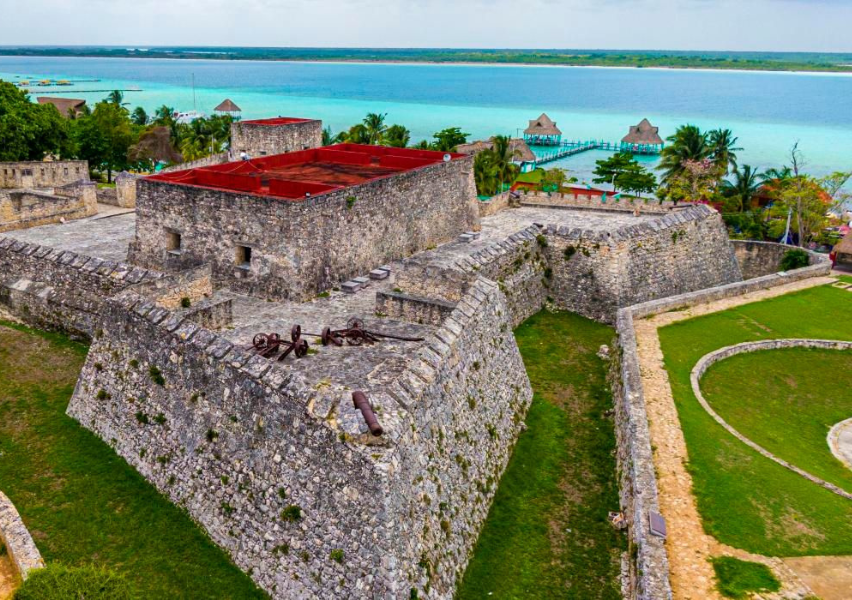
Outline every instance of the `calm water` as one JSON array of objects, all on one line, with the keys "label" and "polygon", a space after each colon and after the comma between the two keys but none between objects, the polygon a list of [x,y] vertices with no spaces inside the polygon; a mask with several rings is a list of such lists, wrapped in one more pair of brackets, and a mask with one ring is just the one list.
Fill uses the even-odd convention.
[{"label": "calm water", "polygon": [[[499,133],[515,135],[543,111],[549,113],[568,138],[618,140],[626,134],[628,126],[647,116],[668,137],[679,124],[694,123],[704,128],[725,127],[733,129],[744,149],[739,162],[764,167],[783,165],[792,144],[799,140],[809,171],[817,175],[852,168],[852,76],[822,74],[760,73],[625,69],[377,64],[335,64],[232,61],[0,57],[0,79],[100,79],[66,88],[58,95],[85,98],[92,104],[107,94],[90,90],[141,89],[124,93],[127,103],[143,106],[149,113],[164,103],[182,111],[193,109],[192,77],[194,73],[196,109],[208,113],[227,96],[242,108],[244,118],[282,115],[320,118],[336,132],[360,120],[368,112],[388,112],[388,122],[405,124],[417,141],[444,127],[459,126],[477,139]],[[586,153],[564,160],[562,165],[584,180],[603,153]]]}]

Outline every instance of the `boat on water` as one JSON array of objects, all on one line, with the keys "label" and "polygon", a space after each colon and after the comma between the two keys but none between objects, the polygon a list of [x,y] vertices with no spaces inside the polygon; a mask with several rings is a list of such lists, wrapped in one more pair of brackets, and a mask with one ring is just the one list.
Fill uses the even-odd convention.
[{"label": "boat on water", "polygon": [[56,81],[56,85],[61,86],[70,86],[73,84],[68,80],[63,80],[65,79],[61,80]]},{"label": "boat on water", "polygon": [[30,81],[28,80],[23,80],[17,83],[17,85],[20,87],[26,87],[30,85]]},{"label": "boat on water", "polygon": [[193,110],[194,111],[180,112],[176,112],[172,115],[177,123],[190,123],[197,119],[206,117],[207,116],[203,113]]}]

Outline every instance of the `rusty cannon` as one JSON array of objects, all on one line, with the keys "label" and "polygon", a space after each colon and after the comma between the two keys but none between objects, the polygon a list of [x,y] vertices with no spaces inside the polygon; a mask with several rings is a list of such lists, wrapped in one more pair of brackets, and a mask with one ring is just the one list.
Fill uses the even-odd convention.
[{"label": "rusty cannon", "polygon": [[372,406],[365,393],[361,391],[355,391],[352,395],[354,407],[360,411],[372,435],[377,437],[383,435],[383,429],[379,423],[373,410]]},{"label": "rusty cannon", "polygon": [[391,334],[373,330],[366,329],[362,320],[356,317],[352,317],[347,322],[346,328],[340,329],[333,329],[330,327],[325,327],[319,337],[323,346],[327,346],[331,344],[337,346],[341,346],[345,343],[351,346],[360,346],[364,344],[372,344],[380,341],[384,339],[388,339],[400,341],[419,342],[425,339],[421,337],[410,337]]},{"label": "rusty cannon", "polygon": [[271,359],[277,356],[277,361],[283,361],[289,354],[293,353],[296,358],[302,358],[308,354],[309,346],[308,342],[302,338],[301,327],[298,325],[294,325],[291,330],[290,340],[283,338],[277,333],[270,333],[268,334],[260,333],[254,336],[252,346],[258,355]]}]

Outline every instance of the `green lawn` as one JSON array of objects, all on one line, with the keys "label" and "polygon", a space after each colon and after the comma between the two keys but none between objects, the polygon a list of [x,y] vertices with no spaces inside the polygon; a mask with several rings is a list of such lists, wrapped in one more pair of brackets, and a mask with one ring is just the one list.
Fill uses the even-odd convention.
[{"label": "green lawn", "polygon": [[16,505],[46,561],[72,566],[94,564],[125,574],[142,598],[242,599],[266,597],[189,518],[182,510],[174,506],[102,441],[64,414],[88,348],[57,334],[44,333],[0,322],[0,487]]},{"label": "green lawn", "polygon": [[[718,348],[746,341],[790,337],[852,340],[852,293],[828,286],[823,286],[677,323],[660,330],[660,338],[675,400],[688,448],[695,493],[705,529],[723,543],[764,555],[780,556],[852,554],[852,503],[810,482],[754,452],[725,431],[701,408],[691,391],[689,377],[692,368],[700,357]],[[776,407],[784,400],[761,398],[758,390],[767,388],[767,372],[744,369],[730,393],[738,392],[741,397]],[[793,426],[782,416],[780,428]],[[772,411],[766,410],[765,420],[773,419]]]},{"label": "green lawn", "polygon": [[[852,416],[852,351],[839,351],[792,348],[738,355],[713,365],[702,380],[702,390],[710,406],[735,429],[777,456],[814,475],[852,492],[852,472],[833,456],[827,443],[827,435],[832,426]],[[742,381],[751,381],[750,385],[743,386]]]},{"label": "green lawn", "polygon": [[612,407],[612,399],[605,382],[606,364],[595,355],[601,344],[610,344],[615,333],[610,328],[570,313],[540,313],[522,324],[515,332],[535,393],[526,422],[528,429],[519,438],[456,599],[620,599],[618,580],[620,554],[627,547],[624,535],[614,530],[607,521],[607,511],[618,509],[614,451],[615,441],[612,419],[603,413]]},{"label": "green lawn", "polygon": [[836,277],[839,281],[852,284],[852,276],[844,275],[840,275]]}]

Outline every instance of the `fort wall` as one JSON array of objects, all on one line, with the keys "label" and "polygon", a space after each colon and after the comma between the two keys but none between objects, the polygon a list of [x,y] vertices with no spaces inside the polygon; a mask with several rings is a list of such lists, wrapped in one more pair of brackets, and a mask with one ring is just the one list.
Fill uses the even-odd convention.
[{"label": "fort wall", "polygon": [[593,232],[548,226],[544,230],[548,244],[545,250],[552,273],[550,280],[549,292],[557,306],[599,321],[613,323],[619,308],[655,299],[740,281],[742,276],[729,242],[726,229],[718,213],[706,206],[695,206],[613,231]]},{"label": "fort wall", "polygon": [[21,162],[0,162],[0,188],[14,189],[19,188],[50,188],[64,185],[81,180],[89,181],[88,161],[23,161]]},{"label": "fort wall", "polygon": [[309,120],[278,124],[264,124],[251,121],[238,121],[231,124],[231,140],[230,144],[231,152],[235,157],[244,151],[252,158],[268,155],[281,154],[297,150],[313,149],[322,146],[322,122],[318,120]]},{"label": "fort wall", "polygon": [[[137,183],[137,232],[130,249],[130,261],[149,268],[176,270],[210,261],[216,282],[235,291],[269,299],[305,300],[391,260],[402,258],[454,238],[460,232],[478,227],[478,218],[470,160],[462,159],[409,171],[342,190],[295,201],[172,184],[144,179]],[[180,250],[169,249],[168,234],[180,235]],[[250,263],[238,264],[246,249],[250,249]]]},{"label": "fort wall", "polygon": [[162,274],[120,263],[94,258],[68,251],[61,251],[45,246],[24,243],[7,237],[0,237],[0,302],[7,305],[26,322],[41,328],[63,330],[73,334],[90,338],[95,332],[107,298],[136,283],[161,277]]},{"label": "fort wall", "polygon": [[407,598],[415,588],[421,598],[450,599],[474,544],[533,395],[509,323],[507,309],[497,286],[480,278],[471,288],[401,376],[370,398],[386,432],[381,438],[372,438],[349,393],[333,398],[325,413],[319,410],[322,382],[308,382],[289,366],[254,356],[213,333],[129,290],[102,306],[103,318],[67,412],[109,443],[146,478],[190,513],[253,579],[276,598],[374,597]]},{"label": "fort wall", "polygon": [[94,184],[86,182],[76,182],[55,189],[54,194],[32,190],[0,191],[0,232],[22,229],[69,220],[87,217],[96,214],[97,208]]},{"label": "fort wall", "polygon": [[[781,260],[788,251],[801,249],[795,246],[778,243],[747,240],[732,240],[731,243],[743,274],[743,279],[751,279],[776,273],[781,270]],[[818,258],[815,254],[810,254],[810,265],[817,264]]]}]

